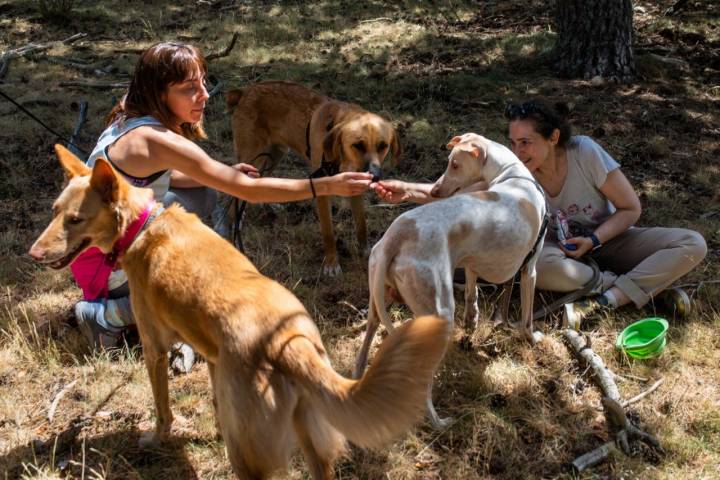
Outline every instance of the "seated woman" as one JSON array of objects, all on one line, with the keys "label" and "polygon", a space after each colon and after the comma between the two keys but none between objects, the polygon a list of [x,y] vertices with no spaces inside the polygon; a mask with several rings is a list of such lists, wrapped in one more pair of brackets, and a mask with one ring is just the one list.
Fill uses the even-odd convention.
[{"label": "seated woman", "polygon": [[[589,298],[565,305],[565,321],[576,326],[586,316],[602,307],[614,308],[633,302],[639,309],[679,278],[694,268],[705,256],[707,248],[703,237],[695,231],[679,228],[633,228],[642,211],[637,195],[614,159],[588,136],[573,136],[567,119],[568,109],[562,104],[552,106],[539,99],[519,105],[510,105],[506,110],[511,148],[545,190],[550,212],[554,213],[548,235],[536,267],[538,288],[562,292],[575,291],[587,286],[593,278],[593,268],[580,260],[586,255],[591,255],[601,269],[600,279],[591,289]],[[382,198],[393,203],[407,200],[422,203],[432,200],[429,185],[390,180],[371,185]],[[674,288],[669,302],[681,314],[687,314],[687,295]],[[561,244],[557,236],[557,214],[567,219],[572,233]]]},{"label": "seated woman", "polygon": [[[593,269],[579,259],[589,254],[601,268],[601,277],[591,297],[565,306],[565,320],[576,327],[584,317],[602,306],[613,308],[632,302],[640,308],[702,261],[707,251],[705,240],[699,233],[688,229],[655,227],[641,228],[633,226],[640,216],[641,208],[638,196],[614,159],[588,136],[571,136],[571,128],[567,119],[568,109],[565,104],[550,105],[542,100],[534,100],[518,105],[509,105],[505,113],[509,121],[508,130],[512,150],[525,164],[546,192],[546,198],[553,216],[554,227],[546,241],[537,265],[537,286],[542,289],[564,292],[576,290],[587,284],[592,277]],[[667,300],[682,314],[687,314],[686,297],[682,291],[672,290],[674,297]],[[558,215],[566,217],[570,227],[570,236],[562,242],[558,241]]]},{"label": "seated woman", "polygon": [[[167,204],[176,202],[202,217],[209,215],[215,204],[217,190],[250,202],[287,202],[307,199],[321,195],[353,196],[361,194],[368,188],[372,177],[369,173],[347,172],[328,177],[313,179],[294,179],[260,178],[255,167],[242,163],[229,166],[210,158],[193,140],[206,139],[202,126],[204,108],[209,96],[204,84],[207,70],[204,58],[194,46],[176,43],[158,43],[141,54],[126,94],[107,117],[107,128],[101,135],[87,162],[91,167],[98,157],[104,157],[134,185],[153,189],[156,199]],[[83,290],[85,299],[76,305],[76,314],[79,325],[93,346],[100,347],[115,347],[127,327],[133,323],[125,276],[119,269],[98,284],[90,265],[79,258],[70,267]]]}]

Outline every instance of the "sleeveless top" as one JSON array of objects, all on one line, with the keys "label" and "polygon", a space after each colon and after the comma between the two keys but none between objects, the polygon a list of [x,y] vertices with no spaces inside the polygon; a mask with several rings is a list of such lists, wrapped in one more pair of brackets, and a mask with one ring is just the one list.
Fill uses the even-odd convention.
[{"label": "sleeveless top", "polygon": [[151,116],[145,116],[122,120],[118,120],[114,122],[102,132],[86,163],[91,168],[94,164],[96,159],[100,157],[107,159],[117,171],[123,175],[128,182],[137,187],[146,188],[151,188],[157,201],[161,202],[169,189],[171,170],[162,170],[147,177],[136,177],[126,173],[115,165],[107,152],[108,148],[124,135],[135,128],[148,125],[155,126],[164,126],[160,121]]},{"label": "sleeveless top", "polygon": [[[83,252],[71,263],[70,268],[78,286],[82,289],[84,300],[94,300],[107,297],[109,291],[119,287],[128,281],[123,269],[115,269],[115,262],[111,254],[104,254],[96,247],[91,247]],[[119,173],[123,175],[133,186],[152,189],[155,198],[158,202],[162,201],[169,189],[171,170],[161,170],[147,177],[136,177],[128,174],[114,164],[108,154],[106,150],[125,134],[134,129],[144,125],[163,126],[162,122],[151,116],[144,116],[114,122],[102,132],[86,163],[91,168],[99,157],[107,159]]]}]

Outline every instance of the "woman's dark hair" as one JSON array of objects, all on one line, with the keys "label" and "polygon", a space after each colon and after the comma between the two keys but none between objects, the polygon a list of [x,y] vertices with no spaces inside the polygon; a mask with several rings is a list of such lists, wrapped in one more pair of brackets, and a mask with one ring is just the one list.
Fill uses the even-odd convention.
[{"label": "woman's dark hair", "polygon": [[521,104],[507,104],[505,111],[505,116],[508,121],[519,120],[528,120],[532,122],[536,131],[547,140],[551,137],[555,129],[558,129],[560,133],[558,143],[559,147],[564,147],[571,136],[571,126],[568,120],[568,116],[570,111],[568,105],[563,102],[559,102],[552,105],[545,101],[540,99],[533,99]]},{"label": "woman's dark hair", "polygon": [[163,94],[170,84],[182,82],[199,70],[203,75],[207,75],[207,66],[204,58],[196,47],[184,44],[171,42],[163,42],[152,46],[142,53],[137,63],[127,91],[123,97],[115,106],[106,118],[107,125],[119,119],[133,118],[150,115],[156,118],[172,131],[192,140],[198,140],[207,138],[202,125],[202,119],[195,123],[183,123],[178,129],[174,116],[162,99]]}]

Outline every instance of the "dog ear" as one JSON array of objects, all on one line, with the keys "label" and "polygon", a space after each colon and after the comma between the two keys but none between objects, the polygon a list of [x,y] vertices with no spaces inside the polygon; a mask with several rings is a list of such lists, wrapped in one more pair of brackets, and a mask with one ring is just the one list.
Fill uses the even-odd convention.
[{"label": "dog ear", "polygon": [[473,157],[477,159],[484,165],[486,158],[486,152],[478,143],[472,142],[470,144],[470,148],[468,151]]},{"label": "dog ear", "polygon": [[459,136],[454,136],[449,142],[446,147],[449,151],[450,150],[456,146],[461,140],[461,137]]},{"label": "dog ear", "polygon": [[103,158],[98,158],[93,166],[90,182],[91,187],[99,193],[102,199],[106,204],[110,204],[116,202],[119,196],[119,181],[116,173],[108,161]]},{"label": "dog ear", "polygon": [[399,140],[399,136],[397,130],[393,130],[393,137],[391,143],[392,162],[394,166],[397,166],[399,158],[403,152],[402,146]]},{"label": "dog ear", "polygon": [[60,144],[55,144],[54,148],[57,156],[65,172],[67,180],[69,180],[76,176],[84,176],[90,174],[90,168],[85,165],[81,160],[65,147]]},{"label": "dog ear", "polygon": [[342,129],[335,125],[325,136],[323,142],[323,150],[326,161],[334,162],[339,161],[341,152],[340,151],[342,144]]},{"label": "dog ear", "polygon": [[238,103],[243,94],[243,89],[235,89],[227,92],[226,97],[226,113],[231,112]]}]

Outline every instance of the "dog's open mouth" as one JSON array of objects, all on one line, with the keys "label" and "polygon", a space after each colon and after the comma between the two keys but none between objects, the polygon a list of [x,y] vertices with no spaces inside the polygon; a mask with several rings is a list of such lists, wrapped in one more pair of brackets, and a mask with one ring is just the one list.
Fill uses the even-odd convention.
[{"label": "dog's open mouth", "polygon": [[67,255],[56,261],[49,263],[49,266],[54,269],[59,269],[63,268],[73,261],[81,251],[83,251],[90,243],[90,238],[84,238],[76,248]]}]

